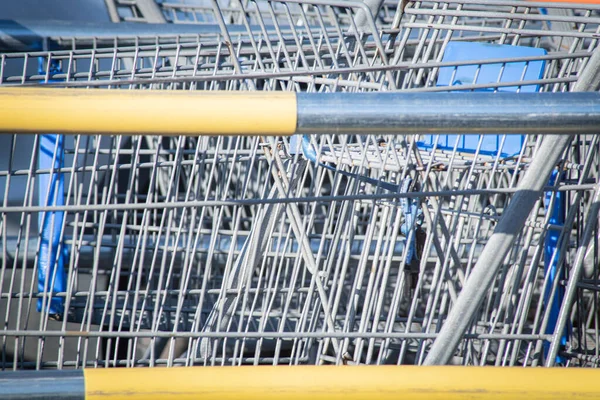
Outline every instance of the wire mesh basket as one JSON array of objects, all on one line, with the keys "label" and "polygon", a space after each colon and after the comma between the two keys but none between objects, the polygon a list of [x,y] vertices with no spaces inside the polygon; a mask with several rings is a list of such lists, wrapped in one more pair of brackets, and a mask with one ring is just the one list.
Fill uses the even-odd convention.
[{"label": "wire mesh basket", "polygon": [[[0,245],[2,253],[0,310],[5,310],[2,333],[2,368],[72,368],[110,366],[289,364],[421,364],[539,147],[543,136],[473,135],[377,135],[365,130],[359,134],[282,137],[152,137],[146,136],[12,135],[0,152],[0,190],[3,194]],[[199,5],[160,3],[156,6],[168,22],[213,24],[203,33],[182,36],[50,37],[54,50],[2,52],[0,84],[144,90],[230,90],[318,92],[423,91],[563,92],[572,90],[597,45],[599,7],[516,2],[468,1],[385,3],[373,19],[366,4],[346,1],[288,0]],[[537,203],[451,362],[459,365],[536,365],[546,362],[549,341],[559,336],[562,348],[556,362],[568,366],[597,365],[597,243],[590,245],[567,329],[555,333],[556,320],[583,231],[596,220],[589,216],[599,166],[597,136],[581,136],[573,140],[548,184],[547,195]]]}]

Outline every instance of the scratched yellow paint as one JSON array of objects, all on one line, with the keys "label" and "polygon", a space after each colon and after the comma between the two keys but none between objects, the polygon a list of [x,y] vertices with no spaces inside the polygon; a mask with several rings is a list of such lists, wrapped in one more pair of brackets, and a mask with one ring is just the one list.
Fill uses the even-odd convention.
[{"label": "scratched yellow paint", "polygon": [[0,88],[0,133],[46,133],[110,134],[217,135],[289,135],[295,133],[297,118],[296,97],[294,93],[280,92],[242,92],[232,93],[222,92],[139,90],[71,89],[49,88]]},{"label": "scratched yellow paint", "polygon": [[376,399],[384,400],[443,399],[583,399],[600,398],[600,370],[557,368],[553,369],[533,368],[375,366],[345,366],[341,367],[321,366],[277,367],[261,366],[257,367],[208,367],[88,369],[84,371],[86,386],[86,399],[195,399],[296,400],[300,399],[321,400],[343,400]]}]

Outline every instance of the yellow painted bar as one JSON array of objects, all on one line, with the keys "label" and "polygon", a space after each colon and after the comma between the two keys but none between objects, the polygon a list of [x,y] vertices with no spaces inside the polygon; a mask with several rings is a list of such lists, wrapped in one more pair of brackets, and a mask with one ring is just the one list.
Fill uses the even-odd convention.
[{"label": "yellow painted bar", "polygon": [[0,132],[9,133],[117,134],[204,135],[292,135],[296,129],[297,114],[295,93],[282,92],[239,92],[235,93],[191,91],[76,89],[42,88],[0,88]]},{"label": "yellow painted bar", "polygon": [[600,369],[479,367],[351,366],[304,366],[284,367],[260,366],[256,367],[204,367],[88,369],[84,370],[87,400],[100,399],[146,399],[259,400],[352,400],[365,399],[391,400],[442,399],[446,400],[463,399],[585,399],[600,398]]}]

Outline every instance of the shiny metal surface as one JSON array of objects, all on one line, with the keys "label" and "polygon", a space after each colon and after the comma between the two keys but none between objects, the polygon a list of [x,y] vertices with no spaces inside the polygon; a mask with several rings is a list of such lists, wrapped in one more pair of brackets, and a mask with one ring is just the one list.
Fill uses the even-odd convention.
[{"label": "shiny metal surface", "polygon": [[298,133],[311,133],[348,134],[366,132],[377,134],[419,134],[430,133],[493,134],[571,134],[598,133],[600,125],[600,94],[596,93],[439,93],[396,93],[308,94],[298,93]]},{"label": "shiny metal surface", "polygon": [[0,372],[0,396],[3,399],[18,400],[76,400],[85,399],[85,389],[83,371],[49,370],[43,371],[20,371]]},{"label": "shiny metal surface", "polygon": [[[67,49],[72,47],[72,38],[76,38],[77,45],[93,44],[95,40],[110,39],[109,44],[113,45],[116,38],[121,46],[127,45],[132,46],[147,43],[151,44],[156,43],[158,37],[169,37],[171,42],[175,40],[198,40],[198,35],[208,33],[219,33],[219,26],[214,24],[198,25],[148,23],[150,24],[130,23],[91,22],[56,20],[35,20],[23,19],[15,20],[1,19],[0,24],[0,51],[31,51]],[[243,31],[244,27],[240,26],[230,26],[227,28],[233,32]]]},{"label": "shiny metal surface", "polygon": [[87,21],[108,22],[109,18],[106,9],[106,5],[104,0],[54,0],[50,1],[42,0],[21,0],[17,1],[3,1],[1,19],[17,19],[60,20],[69,21]]}]

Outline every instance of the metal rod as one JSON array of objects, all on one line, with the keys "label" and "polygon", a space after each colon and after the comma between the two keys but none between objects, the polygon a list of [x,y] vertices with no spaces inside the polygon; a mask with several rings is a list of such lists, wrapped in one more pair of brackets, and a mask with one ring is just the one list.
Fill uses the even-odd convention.
[{"label": "metal rod", "polygon": [[[91,331],[87,332],[75,331],[3,330],[3,336],[21,338],[55,338],[60,337],[81,338],[129,338],[133,339],[146,338],[185,338],[200,339],[204,338],[259,339],[286,339],[311,338],[315,339],[336,338],[343,339],[347,338],[380,339],[434,339],[439,335],[435,333],[395,332],[327,332],[323,331],[315,332],[250,332],[195,332],[151,331],[147,330],[137,331]],[[468,339],[491,340],[548,340],[550,335],[538,334],[514,334],[474,333],[465,335]],[[214,290],[218,292],[219,288]]]},{"label": "metal rod", "polygon": [[105,2],[109,16],[110,20],[114,23],[118,23],[120,21],[120,17],[115,3],[114,0],[105,0]]},{"label": "metal rod", "polygon": [[298,133],[327,133],[331,134],[348,133],[400,133],[404,134],[447,133],[477,134],[496,133],[534,134],[565,133],[574,134],[581,131],[598,132],[598,121],[596,112],[600,107],[597,94],[587,93],[568,93],[568,99],[560,100],[561,94],[547,93],[463,93],[351,93],[314,94],[298,93]]},{"label": "metal rod", "polygon": [[522,230],[531,210],[542,193],[542,189],[560,157],[565,146],[570,141],[570,136],[550,136],[544,140],[533,161],[519,185],[517,191],[486,245],[465,285],[442,327],[439,335],[433,344],[425,360],[423,365],[443,365],[449,362],[487,292],[515,239]]},{"label": "metal rod", "polygon": [[86,369],[77,371],[0,372],[0,387],[5,399],[40,399],[43,391],[44,398],[95,399],[189,399],[193,398],[214,399],[232,398],[249,399],[282,399],[310,397],[314,399],[343,398],[347,400],[379,398],[384,399],[422,399],[436,397],[451,399],[461,399],[467,396],[473,399],[504,398],[520,399],[541,398],[550,399],[577,398],[591,398],[600,391],[600,371],[592,369],[539,369],[472,367],[459,368],[451,367],[378,366],[342,367],[291,366],[287,368],[267,366],[261,368],[249,367],[221,367]]},{"label": "metal rod", "polygon": [[[195,25],[151,23],[145,24],[124,22],[116,24],[108,23],[64,21],[10,20],[0,20],[0,51],[33,51],[44,50],[44,42],[49,42],[49,49],[54,50],[62,48],[72,48],[71,40],[66,40],[63,46],[59,43],[59,39],[76,38],[79,43],[88,38],[91,44],[94,40],[110,39],[108,45],[113,46],[116,39],[121,46],[128,45],[132,46],[138,43],[144,43],[144,38],[149,38],[148,44],[156,43],[156,37],[163,37],[188,36],[197,40],[198,36],[204,34],[220,34],[220,27],[215,24]],[[232,32],[244,32],[244,26],[231,25],[227,29]]]},{"label": "metal rod", "polygon": [[[518,186],[518,190],[507,208],[482,252],[457,301],[454,305],[441,329],[438,337],[434,342],[425,360],[423,365],[440,365],[447,364],[454,354],[461,339],[471,323],[473,318],[518,234],[522,231],[524,225],[534,205],[539,199],[542,194],[542,190],[548,179],[571,140],[571,135],[547,136],[542,143],[523,179]],[[600,52],[596,51],[591,58],[584,72],[574,87],[574,91],[579,92],[589,90],[597,90],[600,74]]]},{"label": "metal rod", "polygon": [[334,133],[413,134],[436,133],[489,134],[574,134],[597,133],[600,125],[600,93],[471,93],[459,95],[452,93],[342,93],[315,94],[273,93],[234,93],[153,91],[128,91],[28,88],[1,88],[0,93],[0,133],[34,133],[43,132],[95,134],[231,135],[258,134],[284,136],[295,133]]},{"label": "metal rod", "polygon": [[152,0],[136,0],[136,5],[142,14],[144,18],[147,22],[156,23],[165,23],[166,21],[164,16],[161,10],[157,4]]},{"label": "metal rod", "polygon": [[354,18],[356,27],[358,28],[359,32],[368,32],[371,28],[369,21],[373,21],[377,16],[382,5],[384,1],[382,0],[363,0],[364,4],[368,7],[369,13],[364,9],[359,10]]},{"label": "metal rod", "polygon": [[570,272],[570,278],[567,285],[565,297],[560,310],[555,328],[554,334],[546,361],[546,366],[550,367],[554,366],[559,349],[562,332],[564,332],[571,310],[571,306],[574,300],[576,292],[578,288],[578,283],[584,264],[585,254],[593,235],[597,222],[598,213],[600,209],[600,186],[598,186],[592,203],[588,212],[587,217],[584,234],[576,254],[574,265]]},{"label": "metal rod", "polygon": [[85,399],[85,391],[83,371],[70,371],[60,370],[50,371],[46,370],[44,371],[27,372],[23,371],[0,372],[0,391],[2,398],[8,400],[15,399],[42,400],[40,399],[57,400],[61,399],[72,400]]},{"label": "metal rod", "polygon": [[221,399],[225,397],[249,399],[283,399],[309,397],[316,399],[342,398],[346,400],[361,399],[421,399],[442,396],[447,399],[463,399],[467,393],[470,398],[509,397],[514,399],[545,398],[563,398],[568,394],[575,399],[593,395],[600,390],[600,371],[588,370],[569,371],[566,375],[563,370],[548,370],[513,368],[498,369],[486,368],[431,368],[384,366],[378,367],[301,367],[279,367],[243,368],[230,367],[210,368],[163,369],[89,369],[84,371],[86,386],[86,399],[117,398],[149,398],[163,399],[165,395],[180,398]]},{"label": "metal rod", "polygon": [[581,4],[593,4],[597,5],[600,4],[600,1],[596,0],[544,0],[544,2],[557,3],[575,4],[573,5]]},{"label": "metal rod", "polygon": [[212,134],[223,135],[257,134],[286,135],[292,134],[296,127],[296,97],[291,93],[248,93],[239,95],[222,92],[205,92],[190,96],[188,92],[170,91],[155,92],[151,91],[76,90],[16,89],[0,90],[0,117],[2,121],[0,131],[7,132],[35,133],[40,132],[100,134],[147,134],[184,135]]},{"label": "metal rod", "polygon": [[[192,207],[205,207],[266,204],[271,203],[306,203],[315,202],[330,203],[340,201],[346,201],[381,200],[407,198],[425,198],[434,196],[483,195],[506,193],[515,193],[519,190],[509,188],[504,189],[480,189],[435,191],[400,193],[385,193],[358,195],[320,196],[313,196],[278,198],[271,199],[267,198],[222,200],[184,201],[153,202],[126,204],[122,203],[116,204],[99,204],[52,206],[0,206],[0,212],[5,213],[45,212],[62,211],[74,212],[81,211],[111,211],[155,209],[166,209]],[[567,189],[593,190],[594,186],[584,185],[575,185],[570,187],[556,188],[554,190],[563,191]],[[552,187],[544,187],[544,191],[553,190]]]}]

